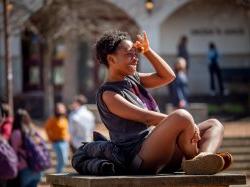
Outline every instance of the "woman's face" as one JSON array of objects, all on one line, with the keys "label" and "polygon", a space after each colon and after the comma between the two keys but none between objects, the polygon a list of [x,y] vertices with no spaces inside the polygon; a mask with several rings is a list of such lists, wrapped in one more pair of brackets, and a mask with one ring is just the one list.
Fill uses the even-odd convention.
[{"label": "woman's face", "polygon": [[28,115],[24,115],[22,119],[23,124],[28,125],[31,123],[31,120],[29,116]]},{"label": "woman's face", "polygon": [[56,113],[59,115],[65,115],[66,113],[66,108],[64,104],[59,103],[57,104],[56,105]]},{"label": "woman's face", "polygon": [[123,40],[118,46],[116,52],[112,54],[111,53],[112,59],[110,64],[109,64],[111,68],[114,68],[119,73],[123,75],[132,75],[135,73],[137,66],[138,60],[137,53],[135,47],[133,47],[133,43],[131,41],[127,40]]}]

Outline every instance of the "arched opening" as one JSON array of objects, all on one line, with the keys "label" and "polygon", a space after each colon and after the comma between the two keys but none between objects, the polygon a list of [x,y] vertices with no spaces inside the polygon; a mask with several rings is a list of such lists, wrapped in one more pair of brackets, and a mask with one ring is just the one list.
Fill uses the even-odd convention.
[{"label": "arched opening", "polygon": [[164,21],[161,26],[161,53],[173,64],[177,54],[177,46],[182,35],[186,35],[188,39],[188,44],[187,46],[190,57],[190,64],[191,70],[189,74],[190,86],[191,94],[207,94],[209,91],[208,81],[207,58],[208,43],[212,41],[216,44],[221,55],[220,63],[222,67],[239,67],[246,66],[250,67],[250,34],[249,19],[250,21],[249,11],[236,0],[223,0],[219,1],[213,0],[207,1],[203,0],[192,0],[179,8],[168,17]]}]

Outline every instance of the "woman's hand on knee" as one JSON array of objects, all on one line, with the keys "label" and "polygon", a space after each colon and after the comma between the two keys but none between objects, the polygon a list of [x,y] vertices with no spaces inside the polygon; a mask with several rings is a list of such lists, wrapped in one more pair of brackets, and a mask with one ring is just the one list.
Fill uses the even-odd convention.
[{"label": "woman's hand on knee", "polygon": [[201,139],[201,138],[199,129],[196,125],[193,137],[191,139],[191,143],[193,144],[197,144]]}]

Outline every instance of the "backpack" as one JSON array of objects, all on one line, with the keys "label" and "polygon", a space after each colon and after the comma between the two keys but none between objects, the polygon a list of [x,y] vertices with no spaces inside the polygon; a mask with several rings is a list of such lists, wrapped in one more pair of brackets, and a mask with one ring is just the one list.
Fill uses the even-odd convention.
[{"label": "backpack", "polygon": [[18,159],[16,154],[14,150],[6,140],[0,135],[0,179],[2,180],[6,180],[11,179],[16,177],[18,172]]},{"label": "backpack", "polygon": [[51,161],[49,151],[47,147],[46,143],[42,137],[35,131],[31,134],[25,133],[23,135],[24,146],[26,151],[26,160],[28,164],[29,168],[37,172],[43,171],[51,167]]}]

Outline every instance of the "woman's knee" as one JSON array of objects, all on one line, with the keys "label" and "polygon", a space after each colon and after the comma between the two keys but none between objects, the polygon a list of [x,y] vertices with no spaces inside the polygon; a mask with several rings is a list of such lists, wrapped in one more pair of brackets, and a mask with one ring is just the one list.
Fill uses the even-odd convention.
[{"label": "woman's knee", "polygon": [[208,121],[211,126],[211,128],[212,128],[218,132],[219,133],[223,135],[224,133],[224,127],[220,121],[216,119],[212,118],[213,119],[209,119]]},{"label": "woman's knee", "polygon": [[181,125],[187,125],[194,124],[194,120],[191,114],[187,111],[183,109],[179,109],[175,111],[174,111],[171,115],[176,118],[176,121]]}]

